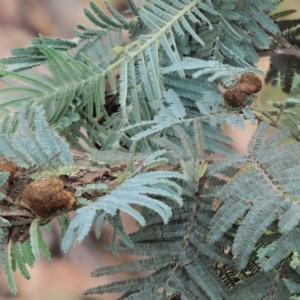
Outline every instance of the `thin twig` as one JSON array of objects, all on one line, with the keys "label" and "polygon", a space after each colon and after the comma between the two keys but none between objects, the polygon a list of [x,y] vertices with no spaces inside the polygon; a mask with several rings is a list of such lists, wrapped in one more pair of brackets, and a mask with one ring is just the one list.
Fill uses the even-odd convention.
[{"label": "thin twig", "polygon": [[292,55],[298,57],[300,57],[300,48],[296,46],[291,44],[287,39],[280,35],[272,35],[271,33],[272,38],[279,44],[279,47],[272,49],[259,51],[259,49],[257,52],[260,57],[270,56],[275,54],[280,55]]},{"label": "thin twig", "polygon": [[17,217],[15,218],[22,217],[28,217],[32,218],[32,215],[30,213],[26,213],[21,211],[7,211],[5,212],[0,212],[0,216],[3,217]]},{"label": "thin twig", "polygon": [[46,161],[46,162],[34,169],[31,169],[23,173],[22,175],[26,175],[26,174],[34,172],[40,169],[44,166],[48,164],[51,161],[62,152],[60,151],[58,152]]},{"label": "thin twig", "polygon": [[[206,177],[202,174],[203,175],[198,181],[198,190],[195,196],[197,198],[195,207],[193,213],[193,215],[190,221],[190,225],[187,228],[187,233],[184,238],[184,242],[182,247],[180,251],[182,253],[184,252],[189,243],[189,238],[192,233],[196,221],[196,217],[200,206],[200,195],[201,191],[204,187],[206,181]],[[181,267],[191,263],[192,262],[197,258],[200,252],[200,250],[198,247],[198,251],[196,256],[191,260],[186,263],[182,264],[180,260],[178,260],[173,270],[174,273]]]},{"label": "thin twig", "polygon": [[300,57],[300,49],[288,48],[290,49],[282,48],[276,48],[272,50],[267,50],[257,51],[257,52],[260,57],[264,57],[274,55],[274,54],[281,55],[292,55],[298,57]]},{"label": "thin twig", "polygon": [[21,197],[17,198],[19,199],[14,200],[10,197],[9,196],[5,196],[4,200],[9,203],[15,206],[18,206],[26,209],[31,210],[29,206],[22,202],[18,201]]},{"label": "thin twig", "polygon": [[281,35],[278,35],[270,34],[275,41],[279,44],[286,49],[288,49],[297,48],[297,47],[291,44],[286,38]]},{"label": "thin twig", "polygon": [[275,123],[278,124],[279,123],[283,113],[286,107],[285,103],[282,103],[282,106],[276,119]]},{"label": "thin twig", "polygon": [[187,262],[179,266],[181,267],[185,266],[193,262],[198,256],[200,252],[200,251],[199,247],[197,253],[194,257],[194,258]]},{"label": "thin twig", "polygon": [[[266,117],[271,121],[270,125],[278,129],[282,129],[286,127],[278,120],[278,117],[275,121],[274,119],[266,110],[255,107],[254,106],[253,110],[259,113],[260,113]],[[290,133],[293,138],[297,141],[300,142],[300,136],[291,130],[290,129]]]}]

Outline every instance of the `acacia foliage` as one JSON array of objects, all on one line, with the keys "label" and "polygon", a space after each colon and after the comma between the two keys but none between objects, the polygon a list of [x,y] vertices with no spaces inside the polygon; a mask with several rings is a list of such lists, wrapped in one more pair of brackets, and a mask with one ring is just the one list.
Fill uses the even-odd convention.
[{"label": "acacia foliage", "polygon": [[[274,41],[288,37],[278,19],[286,14],[269,16],[277,7],[277,1],[235,0],[140,0],[140,7],[128,0],[132,16],[126,19],[106,2],[111,15],[107,16],[92,1],[85,13],[95,27],[80,25],[73,29],[76,39],[67,40],[39,37],[27,48],[12,50],[12,57],[1,60],[0,77],[9,87],[0,90],[1,135],[0,153],[19,168],[12,181],[6,171],[2,173],[0,179],[3,186],[1,213],[1,258],[12,292],[17,292],[11,272],[18,268],[26,278],[30,277],[26,265],[31,267],[41,251],[50,256],[39,229],[57,216],[62,230],[62,247],[66,252],[72,244],[81,242],[94,225],[96,237],[100,237],[104,221],[108,220],[113,229],[110,245],[106,248],[116,255],[120,252],[142,256],[138,261],[94,270],[93,276],[111,275],[120,272],[153,271],[150,276],[116,282],[87,290],[86,294],[124,292],[122,299],[221,299],[297,299],[300,289],[298,250],[299,246],[299,176],[300,172],[299,127],[296,116],[300,101],[289,97],[283,102],[270,102],[272,109],[264,110],[255,99],[261,87],[260,79],[255,75],[263,73],[255,67],[260,52],[274,49]],[[65,211],[59,209],[41,219],[22,198],[22,189],[16,189],[16,184],[22,181],[24,187],[32,181],[47,176],[61,177],[74,194],[76,216],[70,223]],[[246,119],[258,126],[243,156],[230,149],[231,139],[222,132],[223,123],[244,129]],[[111,171],[115,164],[125,164],[128,170],[118,175],[118,180],[106,185],[95,175],[91,183],[84,180],[82,161],[73,161],[70,148],[81,151],[89,165],[87,173],[93,174],[104,166]],[[133,217],[139,224],[138,232],[128,235],[124,229],[120,215],[121,210]],[[296,124],[296,132],[282,126],[281,118],[289,118]],[[47,75],[35,72],[36,65],[44,65],[49,71]],[[124,42],[122,38],[125,29],[130,32],[130,42]],[[210,162],[211,153],[221,158]],[[268,135],[271,125],[276,131]],[[290,30],[297,26],[294,19]],[[114,70],[119,70],[119,76],[114,76]],[[287,137],[293,139],[283,143]]]}]

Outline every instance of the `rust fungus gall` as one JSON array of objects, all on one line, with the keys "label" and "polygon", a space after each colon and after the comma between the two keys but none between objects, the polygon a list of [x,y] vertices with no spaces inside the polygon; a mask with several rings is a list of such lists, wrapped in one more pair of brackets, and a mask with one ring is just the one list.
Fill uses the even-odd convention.
[{"label": "rust fungus gall", "polygon": [[32,210],[37,216],[44,217],[50,216],[50,215],[59,210],[62,211],[70,211],[75,203],[75,197],[73,193],[64,189],[64,182],[57,178],[43,178],[27,185],[27,186],[24,190],[23,195],[24,199],[28,204]]},{"label": "rust fungus gall", "polygon": [[8,180],[10,182],[12,181],[18,169],[18,167],[14,164],[10,162],[7,162],[3,160],[0,163],[0,172],[6,172],[4,171],[10,172],[10,174]]},{"label": "rust fungus gall", "polygon": [[247,73],[242,75],[238,83],[232,88],[225,91],[224,96],[224,100],[227,105],[233,108],[239,108],[245,106],[246,100],[247,100],[247,96],[254,94],[260,91],[262,87],[262,83],[259,77],[253,74],[251,74]]}]

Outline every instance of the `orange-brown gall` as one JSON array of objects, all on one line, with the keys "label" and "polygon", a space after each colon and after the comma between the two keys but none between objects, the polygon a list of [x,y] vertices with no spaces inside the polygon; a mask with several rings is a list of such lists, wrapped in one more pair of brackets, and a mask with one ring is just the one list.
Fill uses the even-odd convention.
[{"label": "orange-brown gall", "polygon": [[26,185],[28,186],[24,189],[23,196],[25,201],[36,215],[41,217],[45,217],[49,216],[58,210],[63,211],[70,211],[76,202],[75,197],[73,193],[64,189],[64,182],[57,178],[43,178]]},{"label": "orange-brown gall", "polygon": [[239,82],[234,88],[238,88],[239,90],[240,91],[248,95],[256,93],[260,91],[262,87],[262,82],[259,77],[253,74],[248,74],[243,74],[240,79]]},{"label": "orange-brown gall", "polygon": [[14,164],[9,162],[5,162],[4,160],[0,162],[0,172],[6,172],[4,171],[10,172],[10,174],[8,180],[10,182],[12,181],[18,169],[18,167]]},{"label": "orange-brown gall", "polygon": [[233,108],[240,108],[244,106],[247,99],[247,96],[254,94],[261,90],[262,86],[262,83],[259,77],[255,76],[257,75],[247,73],[242,75],[238,83],[232,88],[225,91],[224,96],[224,102],[229,106]]},{"label": "orange-brown gall", "polygon": [[246,99],[247,95],[244,93],[239,92],[234,90],[227,90],[224,94],[224,100],[227,105],[233,108],[239,108],[244,106]]}]

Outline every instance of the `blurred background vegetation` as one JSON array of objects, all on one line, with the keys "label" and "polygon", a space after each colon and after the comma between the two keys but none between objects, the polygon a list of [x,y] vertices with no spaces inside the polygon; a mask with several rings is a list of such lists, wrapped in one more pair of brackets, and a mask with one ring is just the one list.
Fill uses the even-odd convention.
[{"label": "blurred background vegetation", "polygon": [[[60,252],[60,240],[57,228],[54,223],[52,233],[46,231],[45,235],[54,257],[50,262],[42,258],[31,271],[32,277],[31,281],[27,281],[19,274],[15,274],[19,290],[19,295],[12,297],[9,292],[4,277],[0,274],[0,300],[13,298],[17,300],[50,300],[54,299],[75,300],[101,299],[106,300],[116,299],[116,295],[85,297],[81,294],[88,288],[100,284],[104,284],[112,281],[125,279],[126,274],[113,278],[90,278],[91,271],[102,266],[116,263],[109,254],[101,252],[101,246],[108,243],[109,233],[108,225],[99,242],[93,236],[89,236],[81,246],[74,248],[65,255]],[[89,0],[0,0],[0,57],[8,57],[11,48],[27,46],[31,38],[35,37],[40,33],[45,36],[68,38],[73,37],[70,28],[80,23],[91,25],[83,13],[83,8],[88,6]],[[248,139],[253,131],[255,126],[248,125],[245,131],[238,130],[232,131],[228,128],[226,129],[236,141],[235,146],[236,151],[245,152]],[[259,96],[259,100],[266,105],[268,100],[277,101],[285,99],[287,95],[283,93],[279,87],[272,87],[268,85],[263,88]],[[300,17],[299,0],[286,0],[279,5],[279,10],[295,9],[299,7],[299,11],[290,17],[295,18]],[[127,9],[126,0],[109,0],[119,12],[123,12]],[[262,58],[258,65],[264,71],[268,70],[269,58]],[[126,228],[130,232],[136,228],[128,219]],[[105,11],[104,0],[94,0]],[[121,260],[130,260],[135,258],[122,255]]]}]

